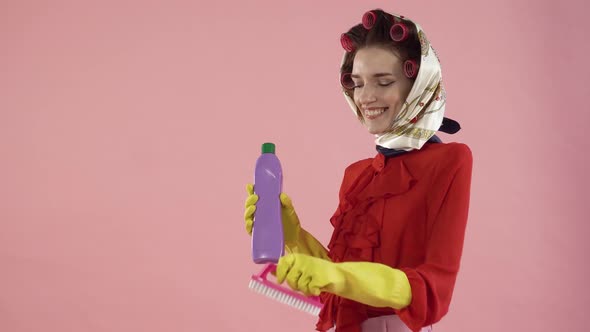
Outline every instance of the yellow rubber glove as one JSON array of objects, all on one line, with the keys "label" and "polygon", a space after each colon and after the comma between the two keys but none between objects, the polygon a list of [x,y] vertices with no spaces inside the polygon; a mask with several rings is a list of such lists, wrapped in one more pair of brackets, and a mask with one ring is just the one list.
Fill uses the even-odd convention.
[{"label": "yellow rubber glove", "polygon": [[[288,253],[304,253],[311,256],[329,260],[326,250],[317,239],[301,227],[299,219],[296,213],[291,200],[289,196],[282,192],[280,196],[284,238],[285,246]],[[245,202],[245,211],[244,216],[247,233],[251,235],[253,224],[253,218],[256,208],[256,204],[258,197],[254,192],[254,188],[252,184],[246,186],[248,196]]]},{"label": "yellow rubber glove", "polygon": [[327,292],[368,305],[375,307],[390,307],[396,309],[401,309],[408,306],[411,302],[412,297],[410,284],[405,273],[401,270],[395,269],[383,264],[370,262],[349,262],[335,263],[302,254],[289,254],[281,258],[278,263],[276,272],[277,282],[282,283],[286,280],[291,288],[308,296],[313,295],[317,296],[322,292]]}]

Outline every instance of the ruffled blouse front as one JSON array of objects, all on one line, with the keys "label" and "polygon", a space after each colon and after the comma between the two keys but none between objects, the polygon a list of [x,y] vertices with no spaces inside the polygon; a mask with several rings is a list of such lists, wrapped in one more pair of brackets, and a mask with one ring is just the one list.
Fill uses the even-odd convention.
[{"label": "ruffled blouse front", "polygon": [[[383,154],[378,154],[375,158],[366,160],[361,162],[347,172],[341,190],[340,203],[336,211],[330,220],[335,229],[328,247],[330,251],[329,255],[333,262],[360,261],[381,262],[379,249],[381,245],[381,227],[383,211],[383,202],[386,198],[406,192],[412,185],[413,179],[402,162],[397,163],[396,167],[389,167],[387,172],[383,172],[386,160]],[[360,326],[362,322],[371,317],[394,313],[393,309],[387,308],[375,308],[328,293],[322,293],[321,298],[324,305],[320,315],[320,320],[317,325],[318,331],[324,331],[330,328],[335,324],[338,332],[361,332]]]}]

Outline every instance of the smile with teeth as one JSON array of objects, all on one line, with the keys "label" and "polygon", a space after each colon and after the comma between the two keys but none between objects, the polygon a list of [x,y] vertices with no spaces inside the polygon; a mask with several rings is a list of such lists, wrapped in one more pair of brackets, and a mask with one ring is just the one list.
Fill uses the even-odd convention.
[{"label": "smile with teeth", "polygon": [[365,116],[369,118],[374,118],[380,115],[386,111],[387,111],[388,108],[386,107],[384,108],[378,108],[367,110],[364,111]]}]

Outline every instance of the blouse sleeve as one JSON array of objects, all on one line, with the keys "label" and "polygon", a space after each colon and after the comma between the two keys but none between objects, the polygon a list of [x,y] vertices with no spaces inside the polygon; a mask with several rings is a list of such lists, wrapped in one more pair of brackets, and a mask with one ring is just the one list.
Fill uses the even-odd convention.
[{"label": "blouse sleeve", "polygon": [[440,167],[437,172],[428,195],[428,231],[427,235],[425,263],[414,268],[400,268],[407,276],[411,286],[412,294],[412,300],[410,305],[402,309],[396,310],[396,314],[413,331],[419,331],[422,327],[431,325],[439,321],[448,311],[460,263],[468,214],[472,168],[472,155],[470,150],[465,144],[457,144],[457,148],[447,156],[447,167]]}]

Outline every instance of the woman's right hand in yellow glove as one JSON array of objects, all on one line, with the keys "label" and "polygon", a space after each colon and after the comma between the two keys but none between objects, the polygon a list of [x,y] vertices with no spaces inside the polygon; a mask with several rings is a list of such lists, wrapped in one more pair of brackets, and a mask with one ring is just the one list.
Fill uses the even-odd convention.
[{"label": "woman's right hand in yellow glove", "polygon": [[[299,234],[301,230],[300,222],[296,213],[295,212],[292,202],[288,195],[281,193],[280,195],[282,220],[283,226],[284,240],[286,244],[291,243],[295,243],[299,237]],[[244,217],[246,225],[246,230],[251,236],[253,224],[253,219],[256,208],[256,203],[258,200],[258,196],[254,192],[254,186],[248,183],[246,187],[248,196],[245,202],[245,210]]]}]

